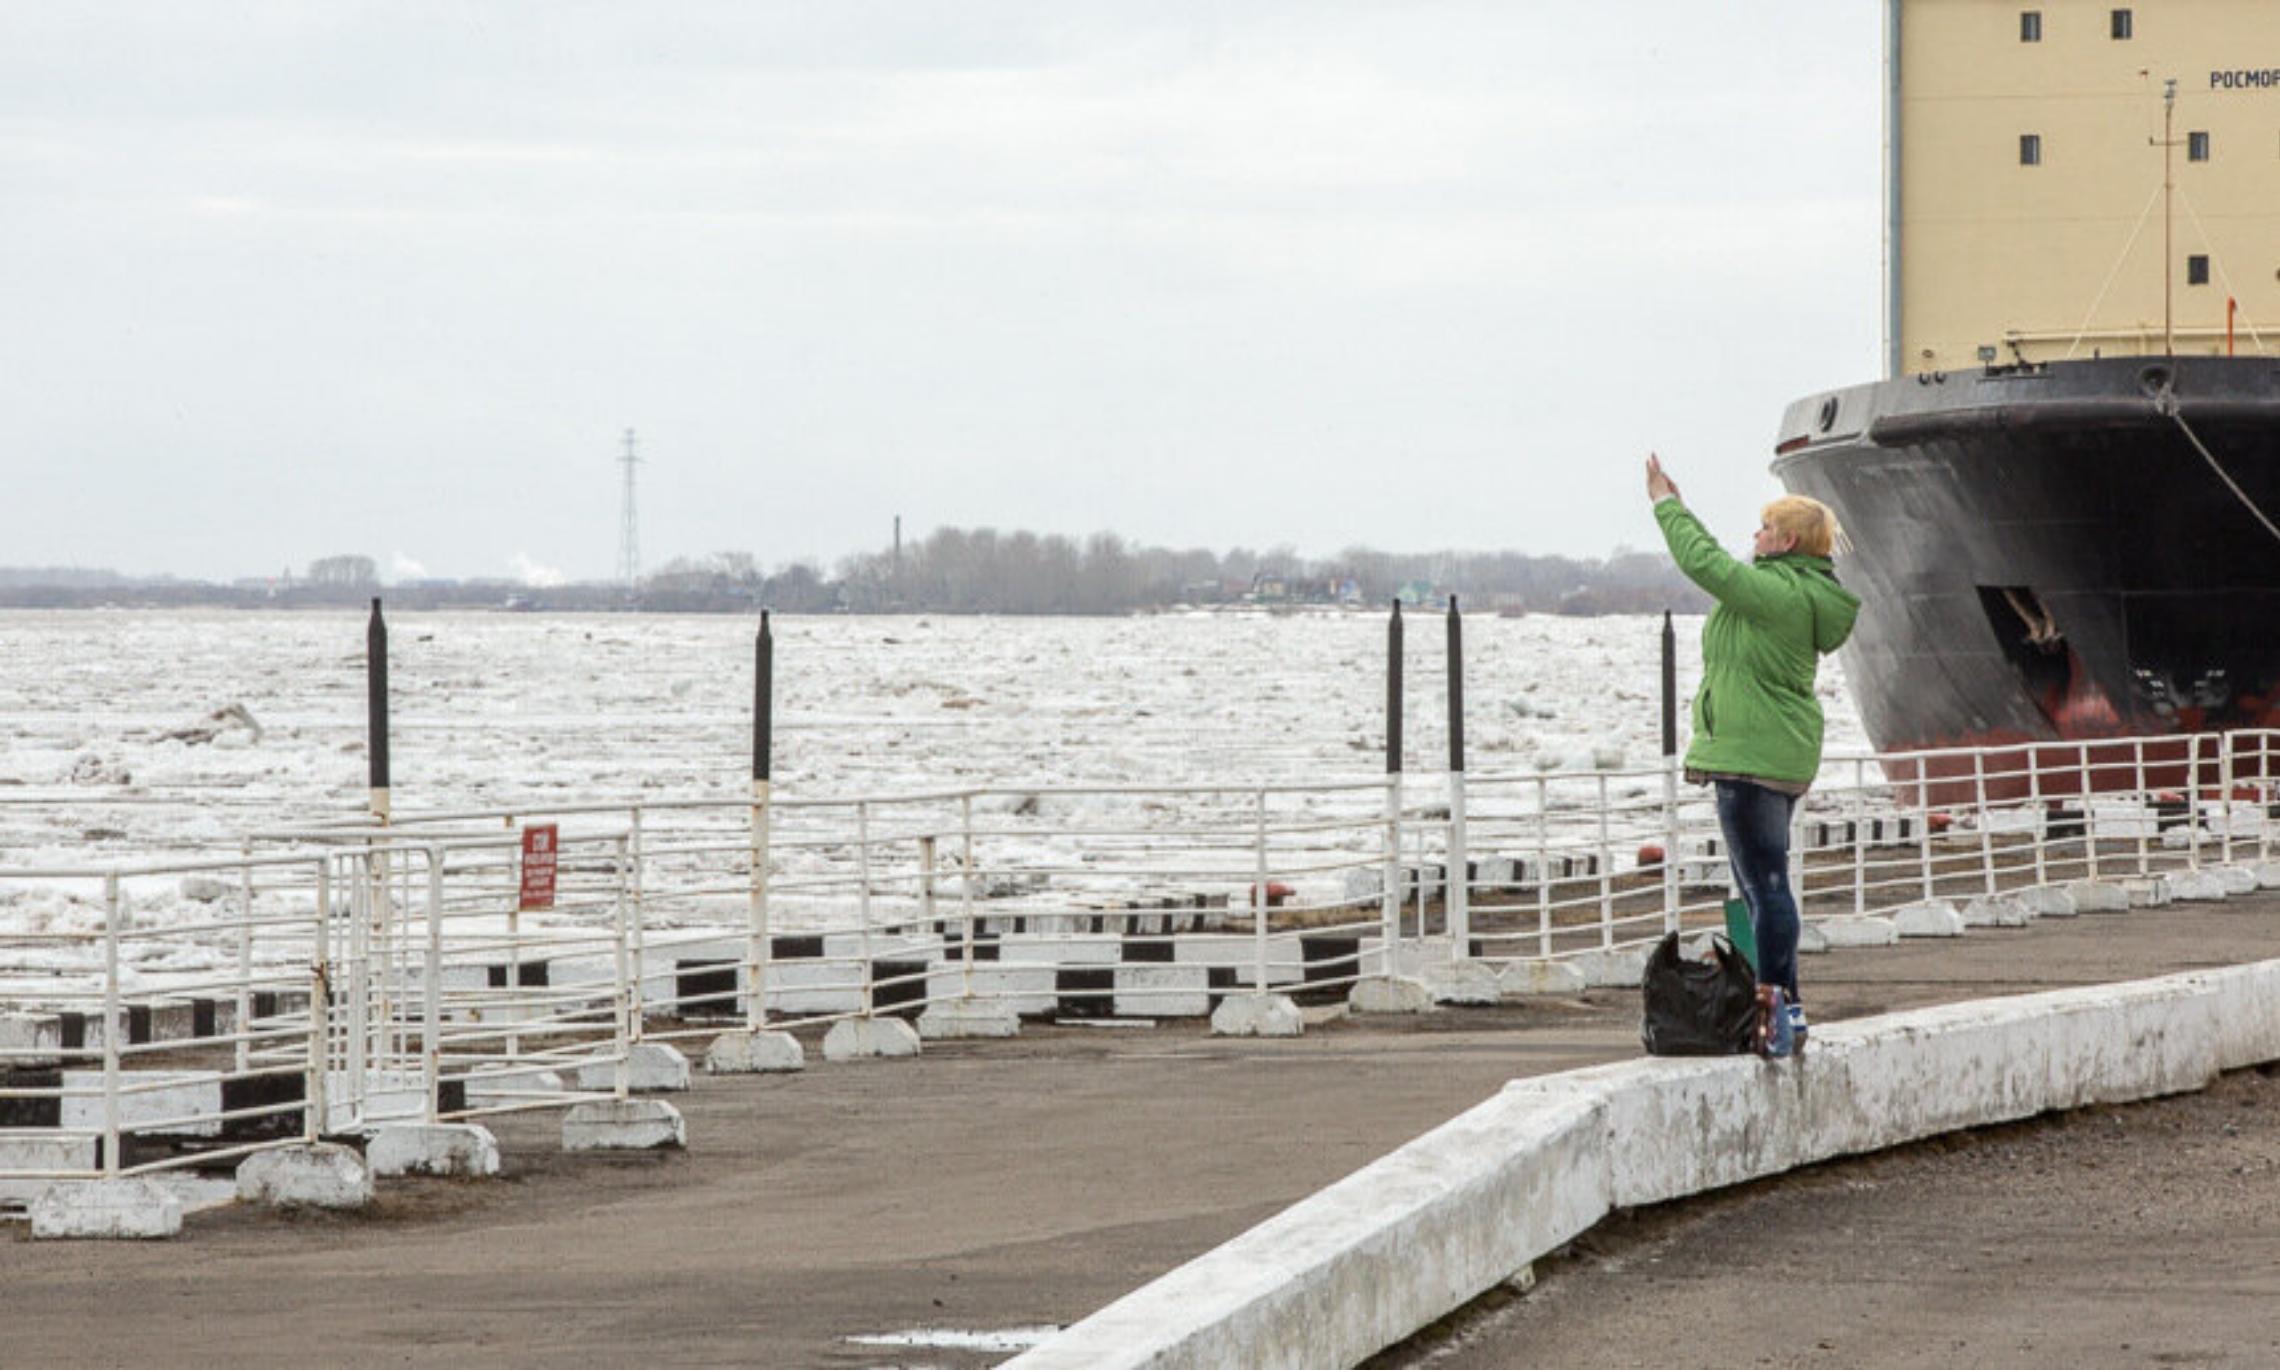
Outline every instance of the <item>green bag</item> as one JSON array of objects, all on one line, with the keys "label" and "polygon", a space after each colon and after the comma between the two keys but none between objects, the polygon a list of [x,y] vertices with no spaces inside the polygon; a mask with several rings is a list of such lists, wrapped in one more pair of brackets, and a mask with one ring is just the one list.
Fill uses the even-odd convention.
[{"label": "green bag", "polygon": [[1724,902],[1725,925],[1728,939],[1748,962],[1754,975],[1757,967],[1757,955],[1754,937],[1754,924],[1749,908],[1744,900],[1735,897]]}]

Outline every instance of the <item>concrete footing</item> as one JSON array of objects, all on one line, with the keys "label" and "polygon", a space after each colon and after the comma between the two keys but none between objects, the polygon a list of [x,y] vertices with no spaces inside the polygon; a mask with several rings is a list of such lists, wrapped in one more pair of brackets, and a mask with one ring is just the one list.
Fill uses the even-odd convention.
[{"label": "concrete footing", "polygon": [[462,1123],[391,1123],[377,1127],[367,1144],[364,1162],[374,1176],[420,1175],[486,1177],[500,1173],[500,1151],[494,1135],[484,1126]]},{"label": "concrete footing", "polygon": [[804,1050],[800,1042],[789,1033],[775,1030],[742,1030],[723,1034],[712,1042],[705,1053],[704,1068],[708,1074],[788,1073],[802,1071],[806,1065]]},{"label": "concrete footing", "polygon": [[1588,987],[1623,988],[1635,989],[1640,986],[1650,948],[1642,946],[1630,948],[1604,948],[1583,952],[1572,958],[1571,963],[1584,978]]},{"label": "concrete footing", "polygon": [[2042,885],[2020,891],[2016,897],[2036,917],[2075,917],[2078,912],[2075,898],[2068,888],[2060,886]]},{"label": "concrete footing", "polygon": [[2280,862],[2265,862],[2252,867],[2258,883],[2260,889],[2280,889]]},{"label": "concrete footing", "polygon": [[235,1175],[239,1200],[277,1205],[342,1210],[363,1208],[373,1197],[372,1171],[354,1149],[339,1144],[319,1142],[296,1145],[254,1153],[240,1164]]},{"label": "concrete footing", "polygon": [[32,1235],[39,1239],[114,1239],[143,1240],[171,1238],[182,1230],[182,1206],[178,1196],[147,1178],[128,1178],[51,1184],[28,1206]]},{"label": "concrete footing", "polygon": [[2078,913],[2086,914],[2127,912],[2131,905],[2130,893],[2120,884],[2109,880],[2076,882],[2064,888],[2073,900]]},{"label": "concrete footing", "polygon": [[1905,906],[1891,914],[1891,922],[1897,935],[1904,938],[1951,937],[1962,935],[1967,925],[1963,917],[1952,902],[1933,898]]},{"label": "concrete footing", "polygon": [[2205,901],[2223,901],[2230,892],[2225,882],[2216,870],[2204,868],[2177,872],[2169,876],[2172,898],[2178,900]]},{"label": "concrete footing", "polygon": [[1885,917],[1856,915],[1823,920],[1820,927],[1827,946],[1834,948],[1847,948],[1892,945],[1898,940],[1898,932],[1893,920]]},{"label": "concrete footing", "polygon": [[1800,923],[1800,931],[1798,949],[1799,954],[1825,954],[1830,948],[1828,937],[1818,922],[1805,921]]},{"label": "concrete footing", "polygon": [[1356,1014],[1415,1014],[1431,1011],[1435,997],[1422,980],[1406,977],[1367,977],[1356,982],[1348,993],[1348,1008]]},{"label": "concrete footing", "polygon": [[2034,915],[2020,899],[2007,896],[1981,896],[1969,899],[1959,911],[1965,927],[2024,927]]},{"label": "concrete footing", "polygon": [[2224,886],[2229,894],[2246,894],[2255,892],[2260,886],[2256,870],[2246,866],[2235,865],[2212,868],[2213,872]]},{"label": "concrete footing", "polygon": [[1466,1006],[1495,1005],[1501,998],[1501,984],[1494,968],[1477,960],[1467,959],[1419,966],[1419,975],[1436,1004]]},{"label": "concrete footing", "polygon": [[679,1111],[670,1104],[656,1099],[596,1100],[574,1106],[565,1113],[562,1125],[563,1145],[565,1151],[678,1149],[686,1146],[686,1123]]},{"label": "concrete footing", "polygon": [[916,1029],[902,1019],[889,1017],[868,1019],[846,1019],[832,1025],[825,1037],[822,1050],[827,1061],[838,1062],[864,1058],[893,1058],[917,1056],[921,1050],[921,1039]]},{"label": "concrete footing", "polygon": [[1277,994],[1243,994],[1226,997],[1211,1017],[1211,1032],[1219,1036],[1293,1037],[1302,1035],[1304,1022],[1300,1009],[1290,997]]},{"label": "concrete footing", "polygon": [[2132,908],[2164,907],[2173,901],[2174,895],[2171,879],[2163,873],[2124,881],[2123,885]]},{"label": "concrete footing", "polygon": [[920,1037],[927,1040],[978,1038],[1010,1038],[1018,1035],[1020,1028],[1019,1016],[1010,1004],[995,999],[958,999],[933,1004],[921,1013],[917,1024]]},{"label": "concrete footing", "polygon": [[1503,995],[1517,997],[1554,996],[1571,996],[1584,992],[1589,986],[1581,970],[1568,961],[1532,960],[1515,962],[1508,965],[1500,977],[1500,990]]},{"label": "concrete footing", "polygon": [[[677,1092],[689,1089],[692,1075],[690,1063],[683,1053],[669,1044],[641,1042],[630,1046],[627,1060],[628,1088],[636,1092]],[[597,1062],[578,1066],[574,1073],[576,1086],[583,1090],[610,1090],[616,1088],[616,1063]]]}]

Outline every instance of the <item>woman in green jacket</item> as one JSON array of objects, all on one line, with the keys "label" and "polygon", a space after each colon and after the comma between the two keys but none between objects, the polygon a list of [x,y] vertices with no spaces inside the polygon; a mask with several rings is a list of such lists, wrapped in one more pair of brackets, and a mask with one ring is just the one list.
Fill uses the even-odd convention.
[{"label": "woman in green jacket", "polygon": [[1702,633],[1703,680],[1694,700],[1686,772],[1689,781],[1715,784],[1719,817],[1735,881],[1751,912],[1758,956],[1758,981],[1781,995],[1766,1048],[1780,1055],[1802,1041],[1807,1023],[1795,976],[1800,913],[1787,874],[1792,810],[1818,773],[1824,720],[1815,691],[1818,658],[1837,649],[1851,632],[1861,601],[1836,582],[1831,557],[1838,529],[1833,513],[1817,501],[1792,495],[1765,505],[1748,564],[1724,551],[1682,501],[1656,457],[1649,455],[1646,480],[1656,516],[1677,567],[1717,601]]}]

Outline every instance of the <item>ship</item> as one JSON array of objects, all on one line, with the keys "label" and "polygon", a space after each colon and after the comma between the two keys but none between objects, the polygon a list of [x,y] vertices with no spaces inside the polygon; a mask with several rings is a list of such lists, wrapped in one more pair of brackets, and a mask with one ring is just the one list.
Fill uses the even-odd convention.
[{"label": "ship", "polygon": [[2261,0],[2206,0],[2138,12],[2104,3],[2020,7],[1941,0],[1887,0],[1885,377],[1791,402],[1776,437],[1772,471],[1786,489],[1828,503],[1847,532],[1838,572],[1865,606],[1841,660],[1869,737],[1881,754],[2009,747],[1974,764],[1963,753],[1886,763],[1896,779],[1934,778],[1928,802],[2066,795],[2112,788],[2205,786],[2270,770],[2261,739],[2208,736],[2280,727],[2280,333],[2280,292],[2273,287],[2280,242],[2280,72],[2241,66],[2243,50],[2280,56],[2280,8]]}]

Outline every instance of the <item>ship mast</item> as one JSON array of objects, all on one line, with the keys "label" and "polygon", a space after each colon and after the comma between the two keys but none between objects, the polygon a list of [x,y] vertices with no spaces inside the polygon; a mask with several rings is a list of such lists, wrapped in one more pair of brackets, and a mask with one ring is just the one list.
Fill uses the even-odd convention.
[{"label": "ship mast", "polygon": [[2161,141],[2164,154],[2163,204],[2164,212],[2164,247],[2163,251],[2165,356],[2174,361],[2173,297],[2175,266],[2173,251],[2173,150],[2175,145],[2173,125],[2177,88],[2176,78],[2166,78],[2164,93],[2164,133]]}]

